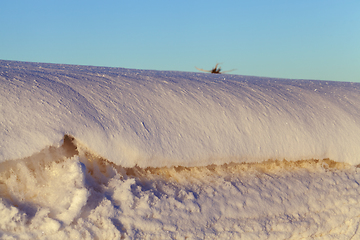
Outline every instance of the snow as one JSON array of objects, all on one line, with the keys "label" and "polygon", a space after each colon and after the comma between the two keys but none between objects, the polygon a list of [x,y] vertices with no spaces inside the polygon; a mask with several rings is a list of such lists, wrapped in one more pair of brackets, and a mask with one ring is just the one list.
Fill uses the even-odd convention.
[{"label": "snow", "polygon": [[356,83],[262,78],[258,77],[178,72],[151,71],[115,68],[6,61],[0,62],[0,239],[300,239],[359,239],[358,227],[360,223],[360,173],[357,166],[360,162],[360,84]]},{"label": "snow", "polygon": [[199,166],[228,163],[230,158],[237,162],[256,162],[272,159],[285,159],[289,160],[329,158],[333,160],[355,164],[360,164],[360,148],[356,147],[360,139],[359,105],[360,84],[348,83],[294,80],[285,80],[223,75],[149,71],[93,67],[3,62],[0,72],[2,72],[0,93],[2,106],[1,122],[3,127],[0,133],[0,161],[23,158],[38,152],[48,146],[58,146],[65,134],[71,135],[93,152],[119,165],[130,167],[137,165],[141,167],[184,166]]}]

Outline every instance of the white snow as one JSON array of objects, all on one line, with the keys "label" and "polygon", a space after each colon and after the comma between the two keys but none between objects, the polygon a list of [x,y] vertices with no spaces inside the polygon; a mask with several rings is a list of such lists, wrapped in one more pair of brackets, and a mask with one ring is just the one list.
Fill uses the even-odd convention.
[{"label": "white snow", "polygon": [[278,79],[230,75],[133,70],[127,69],[5,61],[0,62],[0,239],[289,239],[359,239],[358,227],[360,223],[360,173],[357,166],[360,162],[360,83]]},{"label": "white snow", "polygon": [[292,80],[281,80],[251,77],[173,72],[164,72],[76,66],[16,63],[12,62],[3,62],[1,69],[0,87],[0,99],[2,104],[0,120],[2,127],[0,134],[0,161],[27,157],[43,149],[47,146],[58,145],[65,134],[73,135],[78,141],[99,155],[117,164],[127,167],[139,166],[143,167],[182,166],[199,166],[228,163],[230,159],[237,162],[256,162],[272,159],[285,159],[289,160],[329,158],[333,160],[353,164],[360,164],[360,149],[357,144],[360,140],[360,84],[350,83]]}]

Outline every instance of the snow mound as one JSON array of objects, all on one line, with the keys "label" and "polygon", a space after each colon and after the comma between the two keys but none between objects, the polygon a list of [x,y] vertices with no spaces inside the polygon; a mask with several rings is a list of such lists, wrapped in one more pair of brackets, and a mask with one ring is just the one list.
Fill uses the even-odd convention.
[{"label": "snow mound", "polygon": [[13,160],[27,157],[49,146],[60,146],[62,137],[67,134],[74,136],[79,142],[95,153],[118,165],[129,167],[201,166],[234,162],[259,162],[271,159],[285,160],[318,159],[330,158],[335,161],[356,164],[360,164],[360,87],[360,83],[350,83],[298,80],[275,79],[243,76],[177,72],[148,71],[112,68],[0,61],[0,161]]},{"label": "snow mound", "polygon": [[360,83],[353,83],[276,79],[243,76],[133,70],[127,69],[0,61],[0,239],[310,239],[358,239],[360,219],[360,173],[358,167],[360,163]]}]

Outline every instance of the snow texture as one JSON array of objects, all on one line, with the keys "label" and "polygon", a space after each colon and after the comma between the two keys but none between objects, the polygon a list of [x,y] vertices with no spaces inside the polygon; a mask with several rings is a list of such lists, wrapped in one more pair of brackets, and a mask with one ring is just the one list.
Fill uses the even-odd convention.
[{"label": "snow texture", "polygon": [[360,164],[360,96],[360,83],[352,83],[274,79],[243,76],[133,70],[126,69],[47,64],[25,63],[2,61],[0,65],[0,97],[1,107],[0,124],[0,161],[23,158],[38,152],[48,146],[59,146],[64,135],[69,134],[94,152],[116,164],[128,167],[199,166],[237,162],[258,162],[270,159],[289,160],[329,158],[333,160],[353,164]]},{"label": "snow texture", "polygon": [[124,168],[80,150],[78,155],[66,157],[65,150],[61,147],[47,149],[26,159],[0,163],[1,196],[0,201],[0,239],[7,239],[352,239],[358,239],[360,235],[358,229],[360,222],[360,170],[353,166],[328,160],[319,160],[288,162],[284,161],[270,161],[252,164],[229,164],[220,166],[210,165],[205,167],[139,168]]},{"label": "snow texture", "polygon": [[243,76],[133,70],[128,69],[0,61],[0,239],[359,239],[360,213],[360,150],[358,146],[360,135],[360,84],[354,83],[275,79]]}]

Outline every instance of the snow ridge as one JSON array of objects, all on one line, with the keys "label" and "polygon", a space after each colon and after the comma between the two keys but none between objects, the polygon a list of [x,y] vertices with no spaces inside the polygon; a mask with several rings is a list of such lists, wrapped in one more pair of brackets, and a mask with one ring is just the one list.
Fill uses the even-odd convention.
[{"label": "snow ridge", "polygon": [[360,135],[360,84],[355,83],[276,79],[243,76],[133,70],[129,69],[4,61],[0,61],[0,239],[9,239],[324,239],[360,239],[360,187],[360,150],[358,146]]},{"label": "snow ridge", "polygon": [[0,130],[0,161],[24,158],[42,150],[48,146],[59,146],[64,135],[69,134],[75,137],[77,141],[101,156],[119,165],[126,167],[200,166],[233,162],[259,162],[271,159],[285,160],[316,159],[330,158],[334,161],[360,164],[360,149],[357,144],[360,140],[360,84],[355,83],[276,79],[231,75],[215,75],[199,73],[150,71],[100,67],[0,61],[0,95],[1,109],[0,122],[2,126]]}]

